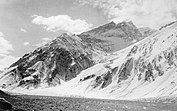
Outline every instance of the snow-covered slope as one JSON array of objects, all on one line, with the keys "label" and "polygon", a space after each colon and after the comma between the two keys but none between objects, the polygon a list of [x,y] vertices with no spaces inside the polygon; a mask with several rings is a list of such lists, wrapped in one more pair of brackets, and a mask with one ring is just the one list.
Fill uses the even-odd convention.
[{"label": "snow-covered slope", "polygon": [[92,67],[82,71],[77,77],[69,81],[58,87],[34,90],[30,91],[23,91],[23,93],[42,95],[48,95],[59,96],[63,95],[67,96],[71,95],[76,96],[96,98],[123,99],[132,99],[153,97],[172,96],[177,96],[177,23],[173,23],[173,24],[164,28],[139,42],[124,49],[108,56],[103,62]]}]

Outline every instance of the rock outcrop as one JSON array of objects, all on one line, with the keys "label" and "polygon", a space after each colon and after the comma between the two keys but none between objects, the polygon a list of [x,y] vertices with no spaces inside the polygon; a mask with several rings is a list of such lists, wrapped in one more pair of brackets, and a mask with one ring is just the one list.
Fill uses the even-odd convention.
[{"label": "rock outcrop", "polygon": [[[133,23],[132,21],[124,21],[122,22],[117,24],[113,22],[111,22],[102,26],[98,27],[86,32],[84,32],[78,35],[82,40],[87,41],[87,43],[89,43],[93,44],[92,40],[98,43],[94,46],[101,47],[104,51],[108,52],[117,51],[126,47],[140,40],[141,40],[146,37],[155,32],[150,29],[151,28],[146,28],[146,31],[145,28],[141,28],[141,30],[136,27]],[[99,46],[98,44],[103,44]]]},{"label": "rock outcrop", "polygon": [[149,28],[150,27],[142,27],[140,28],[139,29],[139,30],[143,36],[147,37],[156,32],[157,30]]},{"label": "rock outcrop", "polygon": [[0,98],[3,97],[7,96],[9,95],[4,92],[0,90]]},{"label": "rock outcrop", "polygon": [[0,77],[1,80],[0,85],[3,89],[4,88],[23,87],[29,89],[29,88],[46,87],[59,85],[64,82],[70,80],[75,77],[83,70],[88,68],[92,66],[97,62],[97,58],[99,58],[105,53],[91,46],[87,45],[87,43],[82,42],[82,41],[78,36],[74,35],[69,35],[65,33],[61,35],[49,43],[45,44],[45,45],[34,50],[33,52],[26,54],[16,62],[12,64],[8,70],[4,72],[4,76]]},{"label": "rock outcrop", "polygon": [[12,104],[11,104],[3,98],[0,98],[0,111],[12,110]]}]

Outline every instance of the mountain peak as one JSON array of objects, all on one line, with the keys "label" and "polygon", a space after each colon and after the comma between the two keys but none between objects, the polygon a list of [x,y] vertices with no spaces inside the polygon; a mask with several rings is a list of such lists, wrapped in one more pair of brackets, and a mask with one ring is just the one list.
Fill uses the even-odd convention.
[{"label": "mountain peak", "polygon": [[[30,88],[47,87],[59,85],[64,82],[70,80],[75,77],[83,70],[92,66],[97,62],[96,60],[102,56],[102,51],[98,50],[93,47],[87,45],[86,43],[82,42],[80,38],[76,35],[69,35],[68,33],[64,33],[54,39],[49,43],[48,43],[34,50],[33,52],[26,54],[17,61],[10,66],[9,70],[3,73],[2,75],[8,75],[8,76],[4,76],[2,77],[5,81],[0,82],[0,86],[2,86],[6,88],[9,87],[11,88],[11,84],[16,84],[17,87],[22,87],[27,89]],[[9,75],[11,80],[12,81],[8,82],[7,82]]]},{"label": "mountain peak", "polygon": [[72,35],[66,32],[61,34],[56,38],[59,38],[68,37]]},{"label": "mountain peak", "polygon": [[103,37],[115,37],[131,40],[135,40],[133,39],[139,40],[143,38],[143,36],[138,29],[133,23],[132,21],[124,21],[117,24],[112,21],[112,22],[106,24],[98,27],[89,31],[85,32],[79,35],[88,35],[94,37],[98,37],[96,36]]},{"label": "mountain peak", "polygon": [[108,23],[104,25],[102,25],[106,27],[107,26],[113,26],[117,24],[113,21],[112,21]]}]

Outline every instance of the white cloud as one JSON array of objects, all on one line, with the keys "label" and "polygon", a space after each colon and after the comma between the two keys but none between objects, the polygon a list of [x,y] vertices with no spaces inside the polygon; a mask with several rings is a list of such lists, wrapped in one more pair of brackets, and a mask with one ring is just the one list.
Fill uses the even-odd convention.
[{"label": "white cloud", "polygon": [[52,40],[53,39],[47,38],[41,38],[42,40],[42,45],[44,45]]},{"label": "white cloud", "polygon": [[13,63],[15,62],[20,58],[9,55],[0,55],[0,70],[4,70],[2,69],[7,68]]},{"label": "white cloud", "polygon": [[47,38],[41,38],[44,42],[48,42],[52,40],[53,39]]},{"label": "white cloud", "polygon": [[85,20],[77,19],[73,20],[70,16],[66,15],[60,15],[56,16],[46,17],[35,15],[33,17],[32,23],[39,25],[43,25],[43,28],[47,30],[48,31],[56,32],[62,30],[67,32],[76,34],[89,30],[92,26],[92,24],[88,24]]},{"label": "white cloud", "polygon": [[0,34],[0,54],[9,54],[11,50],[12,52],[14,50],[11,43],[4,38],[4,35],[1,31]]},{"label": "white cloud", "polygon": [[0,33],[0,37],[3,36],[5,35],[1,32]]},{"label": "white cloud", "polygon": [[19,58],[15,57],[14,57],[8,54],[12,51],[14,51],[14,50],[11,43],[4,38],[4,35],[1,31],[0,33],[0,70],[3,70],[1,69],[6,68],[10,66],[10,64],[12,64],[14,62]]},{"label": "white cloud", "polygon": [[110,21],[120,22],[124,20],[130,19],[131,20],[138,26],[148,26],[154,28],[158,28],[161,26],[177,19],[175,14],[177,14],[177,1],[175,0],[79,0],[77,1],[83,5],[84,5],[88,4],[98,8],[102,9],[104,13],[105,14],[107,15]]},{"label": "white cloud", "polygon": [[42,41],[40,41],[42,42],[37,44],[34,46],[38,47],[42,46],[51,41],[53,39],[47,38],[41,38]]},{"label": "white cloud", "polygon": [[25,46],[29,45],[29,42],[24,42],[23,45]]},{"label": "white cloud", "polygon": [[19,30],[26,33],[27,31],[24,29],[22,28]]}]

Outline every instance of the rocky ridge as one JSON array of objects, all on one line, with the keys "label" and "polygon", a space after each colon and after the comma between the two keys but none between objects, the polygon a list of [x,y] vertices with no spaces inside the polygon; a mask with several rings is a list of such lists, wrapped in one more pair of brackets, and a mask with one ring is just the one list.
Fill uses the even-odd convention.
[{"label": "rocky ridge", "polygon": [[[103,46],[102,50],[103,49],[107,52],[112,52],[117,51],[126,47],[140,40],[141,40],[146,37],[155,32],[155,31],[149,28],[140,28],[140,29],[135,26],[132,21],[124,21],[117,24],[113,22],[108,23],[104,25],[98,27],[86,32],[84,32],[78,35],[80,38],[86,41],[89,43],[93,44],[94,43],[90,41],[96,41],[93,39],[97,39],[98,43],[103,43],[102,41],[104,41],[104,42]],[[105,48],[106,46],[106,50]]]},{"label": "rocky ridge", "polygon": [[4,74],[1,74],[0,78],[1,80],[0,85],[2,88],[6,88],[23,87],[29,89],[29,88],[46,87],[59,85],[75,77],[83,70],[88,68],[92,66],[97,62],[99,62],[96,60],[105,54],[105,53],[99,50],[98,50],[91,46],[86,45],[88,44],[83,43],[81,39],[75,35],[69,35],[65,33],[48,43],[43,46],[36,49],[32,52],[26,54],[16,62],[11,65],[9,69],[4,72]]}]

